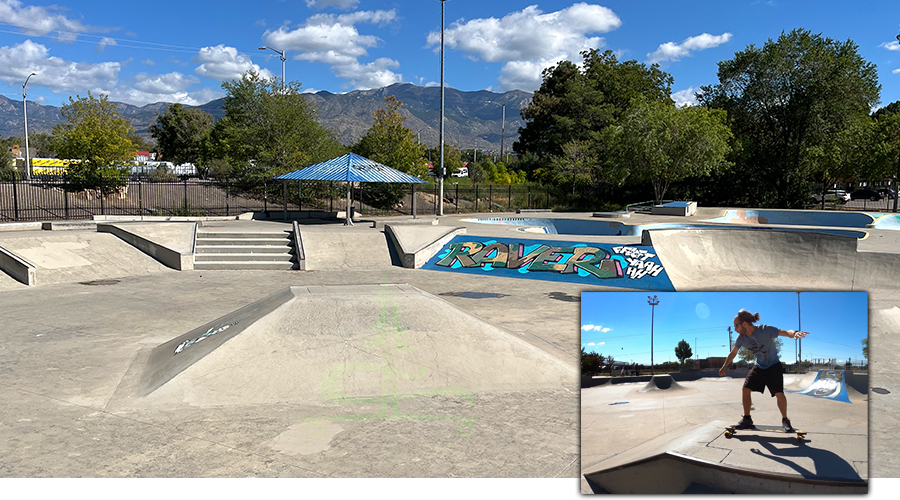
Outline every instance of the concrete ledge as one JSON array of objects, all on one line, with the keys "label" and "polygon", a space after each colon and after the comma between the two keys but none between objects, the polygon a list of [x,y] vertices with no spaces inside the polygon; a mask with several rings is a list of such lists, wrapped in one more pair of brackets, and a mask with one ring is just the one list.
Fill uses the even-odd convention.
[{"label": "concrete ledge", "polygon": [[391,224],[384,224],[385,232],[390,238],[392,244],[400,258],[404,268],[419,268],[423,265],[457,235],[466,233],[466,227],[445,228],[420,226],[416,227],[404,226],[397,227]]},{"label": "concrete ledge", "polygon": [[0,269],[10,275],[10,276],[26,285],[31,286],[36,285],[35,266],[0,246]]},{"label": "concrete ledge", "polygon": [[42,228],[42,222],[16,222],[14,223],[4,223],[0,224],[0,232],[7,231],[39,230],[43,229]]},{"label": "concrete ledge", "polygon": [[376,228],[383,228],[387,225],[402,226],[408,226],[413,225],[418,226],[439,225],[439,218],[434,218],[432,219],[418,219],[396,220],[375,220]]},{"label": "concrete ledge", "polygon": [[218,221],[249,220],[250,217],[243,219],[240,218],[253,213],[248,213],[235,216],[204,216],[197,217],[185,216],[152,216],[130,215],[94,215],[92,220],[97,221],[120,222],[135,222],[139,221],[148,222],[164,222],[168,221],[179,222]]},{"label": "concrete ledge", "polygon": [[595,212],[591,215],[594,217],[603,218],[630,218],[633,212],[622,211],[624,212]]},{"label": "concrete ledge", "polygon": [[184,254],[173,250],[109,223],[99,223],[97,226],[97,231],[112,234],[163,264],[171,268],[182,271],[194,269],[194,258],[193,254]]},{"label": "concrete ledge", "polygon": [[71,230],[95,230],[97,226],[97,222],[88,220],[82,220],[78,221],[48,221],[42,223],[42,229],[50,231]]},{"label": "concrete ledge", "polygon": [[690,201],[688,202],[673,202],[654,206],[651,210],[651,215],[667,215],[688,216],[692,216],[696,213],[697,207],[697,202]]},{"label": "concrete ledge", "polygon": [[292,236],[294,244],[295,256],[297,260],[297,265],[296,269],[301,270],[306,270],[306,264],[305,251],[303,247],[301,235],[298,222],[294,221],[292,225],[293,229],[293,233]]},{"label": "concrete ledge", "polygon": [[517,214],[526,213],[547,212],[552,212],[552,209],[547,208],[545,209],[516,209],[515,212]]}]

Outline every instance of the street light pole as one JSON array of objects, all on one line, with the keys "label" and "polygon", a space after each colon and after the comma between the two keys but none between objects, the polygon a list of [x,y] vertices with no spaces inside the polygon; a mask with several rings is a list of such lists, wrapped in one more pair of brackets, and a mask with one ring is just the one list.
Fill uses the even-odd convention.
[{"label": "street light pole", "polygon": [[285,62],[286,58],[285,55],[285,51],[280,51],[276,49],[266,46],[262,46],[264,47],[259,47],[259,50],[271,50],[279,54],[281,60],[282,66],[282,92],[284,95],[286,89],[285,70]]},{"label": "street light pole", "polygon": [[26,88],[28,81],[32,76],[36,76],[38,73],[32,72],[26,79],[23,85],[23,107],[24,119],[25,141],[26,160],[25,165],[26,179],[31,180],[31,170],[29,146],[28,138],[27,117]]},{"label": "street light pole", "polygon": [[[897,167],[898,171],[897,177],[898,181],[895,187],[895,191],[893,211],[895,214],[898,210],[898,201],[900,201],[900,155],[898,155],[898,163]],[[900,32],[896,37],[900,44]]]},{"label": "street light pole", "polygon": [[500,157],[500,161],[503,161],[504,149],[505,127],[505,104],[501,104],[502,108],[502,112],[501,135],[501,144]]},{"label": "street light pole", "polygon": [[659,304],[659,299],[655,294],[652,298],[648,296],[648,304],[651,305],[651,377],[655,374],[654,370],[653,351],[653,332],[654,326],[655,306]]},{"label": "street light pole", "polygon": [[444,112],[445,97],[444,76],[444,36],[445,14],[445,0],[441,0],[441,33],[440,78],[440,122],[439,127],[440,155],[440,159],[438,175],[439,181],[439,204],[438,215],[443,216],[444,212],[443,200],[444,196]]}]

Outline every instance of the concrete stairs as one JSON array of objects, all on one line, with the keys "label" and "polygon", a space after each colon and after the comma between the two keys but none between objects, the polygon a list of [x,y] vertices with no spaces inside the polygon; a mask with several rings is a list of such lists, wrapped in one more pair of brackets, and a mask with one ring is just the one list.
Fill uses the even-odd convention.
[{"label": "concrete stairs", "polygon": [[298,268],[296,254],[291,231],[253,232],[234,232],[216,231],[200,228],[197,233],[196,240],[194,270],[288,270]]}]

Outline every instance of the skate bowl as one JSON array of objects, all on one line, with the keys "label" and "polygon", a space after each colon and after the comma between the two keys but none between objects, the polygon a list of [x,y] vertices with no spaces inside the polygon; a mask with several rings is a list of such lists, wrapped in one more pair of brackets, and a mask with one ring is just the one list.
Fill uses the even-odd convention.
[{"label": "skate bowl", "polygon": [[639,392],[644,392],[660,390],[667,390],[675,391],[684,389],[684,387],[674,380],[671,375],[654,375],[651,379]]},{"label": "skate bowl", "polygon": [[798,225],[803,226],[844,227],[861,228],[869,227],[876,219],[868,213],[852,212],[791,210],[757,210],[729,209],[720,217],[704,220],[703,222],[738,224]]},{"label": "skate bowl", "polygon": [[403,398],[442,396],[465,399],[471,403],[475,393],[487,391],[509,391],[574,388],[577,369],[542,350],[434,296],[408,285],[348,285],[332,286],[290,287],[161,344],[133,362],[114,399],[121,406],[169,405],[218,406],[296,402],[355,400],[395,404]]},{"label": "skate bowl", "polygon": [[696,229],[669,229],[645,231],[642,236],[642,245],[651,246],[666,270],[673,286],[678,291],[701,290],[707,291],[726,290],[749,286],[764,290],[870,290],[874,288],[893,288],[900,277],[900,255],[858,251],[858,238],[810,231],[776,230],[749,227],[738,231],[726,228]]},{"label": "skate bowl", "polygon": [[857,403],[867,401],[868,387],[868,374],[850,374],[853,381],[852,385],[848,382],[847,371],[841,370],[819,370],[814,379],[808,386],[801,390],[787,390],[787,392],[848,403]]},{"label": "skate bowl", "polygon": [[822,478],[807,478],[794,475],[754,470],[709,461],[675,452],[665,452],[647,458],[606,470],[585,474],[584,479],[592,493],[627,494],[733,493],[742,494],[868,494],[868,482],[862,479]]}]

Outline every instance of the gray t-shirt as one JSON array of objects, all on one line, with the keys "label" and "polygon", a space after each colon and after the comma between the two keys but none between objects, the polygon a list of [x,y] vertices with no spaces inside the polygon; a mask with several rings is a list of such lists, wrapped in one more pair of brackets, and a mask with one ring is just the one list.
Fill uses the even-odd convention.
[{"label": "gray t-shirt", "polygon": [[735,346],[747,348],[756,358],[756,366],[765,369],[770,367],[780,362],[775,344],[775,338],[778,337],[780,329],[772,326],[761,324],[757,324],[752,335],[739,335],[735,344]]}]

